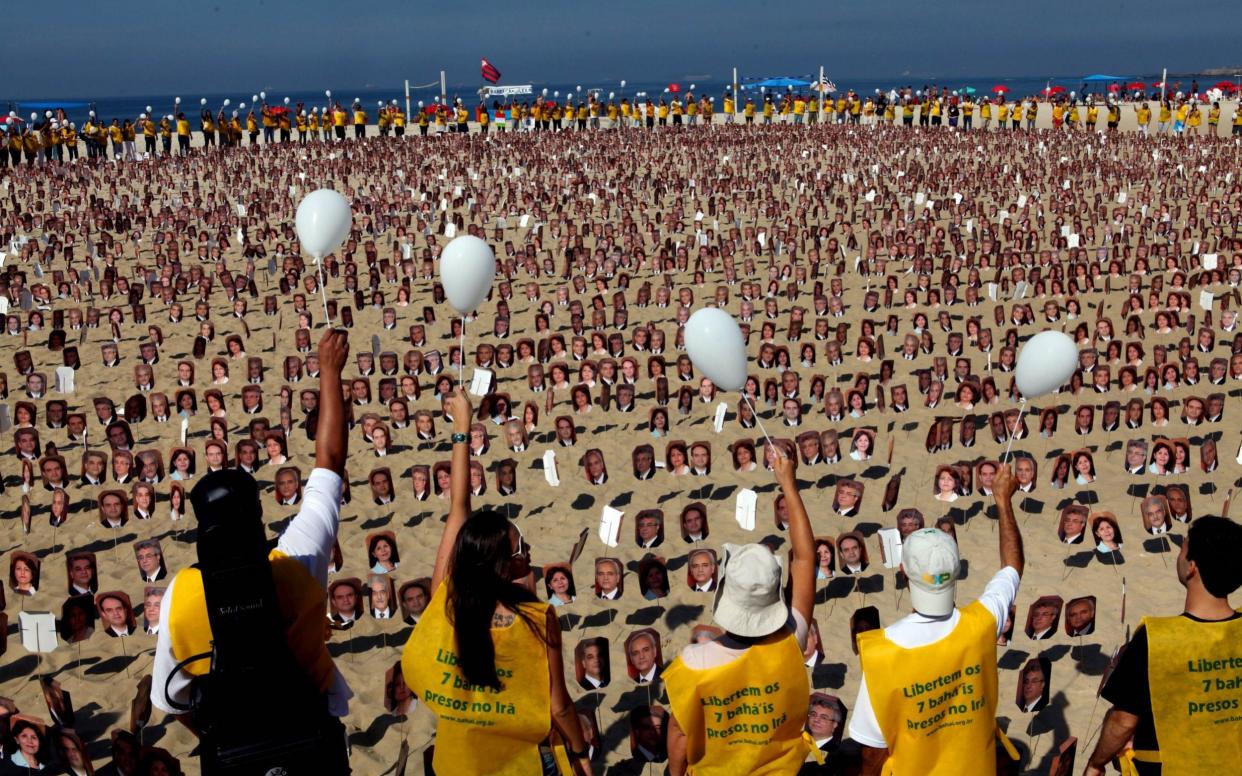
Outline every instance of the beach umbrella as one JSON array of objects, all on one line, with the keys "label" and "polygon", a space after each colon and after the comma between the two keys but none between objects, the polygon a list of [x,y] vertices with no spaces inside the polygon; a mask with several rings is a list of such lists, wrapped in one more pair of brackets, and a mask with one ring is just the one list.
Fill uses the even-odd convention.
[{"label": "beach umbrella", "polygon": [[965,94],[975,94],[977,90],[973,87],[966,86],[968,87],[963,87],[960,91]]},{"label": "beach umbrella", "polygon": [[1129,91],[1145,91],[1146,85],[1142,82],[1134,82],[1126,85],[1126,89]]},{"label": "beach umbrella", "polygon": [[1232,82],[1226,81],[1222,81],[1213,85],[1212,88],[1227,92],[1235,90],[1238,87]]},{"label": "beach umbrella", "polygon": [[670,83],[667,88],[666,91],[673,93],[680,93],[681,89],[680,85],[676,83]]},{"label": "beach umbrella", "polygon": [[1010,90],[1009,88],[1003,85],[997,84],[992,89],[993,94],[1007,94]]}]

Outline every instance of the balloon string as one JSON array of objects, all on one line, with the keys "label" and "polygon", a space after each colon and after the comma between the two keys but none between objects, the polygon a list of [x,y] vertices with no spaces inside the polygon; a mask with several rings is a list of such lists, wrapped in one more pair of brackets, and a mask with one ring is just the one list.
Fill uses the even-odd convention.
[{"label": "balloon string", "polygon": [[322,257],[316,256],[319,286],[324,313],[325,324],[331,327],[331,322],[328,311],[326,295],[326,291],[322,266]]},{"label": "balloon string", "polygon": [[1002,465],[1008,460],[1013,441],[1020,426],[1023,414],[1025,410],[1026,401],[1025,397],[1020,400],[1019,414],[1013,426],[1010,430],[1008,442],[1005,453],[1002,459]]},{"label": "balloon string", "polygon": [[776,448],[771,438],[766,431],[756,410],[747,393],[743,390],[742,397],[745,402],[750,408],[757,424],[761,431],[763,433],[768,445],[774,448]]},{"label": "balloon string", "polygon": [[464,314],[461,319],[461,326],[459,332],[459,388],[462,387],[464,380],[464,332],[466,320]]}]

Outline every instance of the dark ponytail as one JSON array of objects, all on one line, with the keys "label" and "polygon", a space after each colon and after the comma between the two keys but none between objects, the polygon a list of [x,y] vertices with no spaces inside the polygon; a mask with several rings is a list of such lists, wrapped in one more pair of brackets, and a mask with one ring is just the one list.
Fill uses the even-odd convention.
[{"label": "dark ponytail", "polygon": [[510,562],[516,550],[509,536],[510,523],[503,515],[492,510],[482,510],[470,517],[459,532],[449,572],[451,599],[448,614],[455,633],[459,669],[470,684],[498,690],[503,689],[496,672],[494,644],[491,635],[493,617],[498,603],[516,614],[517,618],[546,640],[542,629],[520,605],[538,601],[532,593],[509,579]]}]

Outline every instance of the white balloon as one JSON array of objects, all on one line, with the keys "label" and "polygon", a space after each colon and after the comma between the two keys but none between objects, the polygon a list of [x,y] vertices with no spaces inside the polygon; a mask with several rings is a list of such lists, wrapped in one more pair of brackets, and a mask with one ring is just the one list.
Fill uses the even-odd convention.
[{"label": "white balloon", "polygon": [[325,96],[329,98],[331,98],[332,95],[331,90],[325,90]]},{"label": "white balloon", "polygon": [[283,101],[285,105],[288,105],[290,103],[290,99],[289,97],[285,97]]},{"label": "white balloon", "polygon": [[207,103],[207,99],[205,98],[201,98],[200,101],[200,105],[205,106]]},{"label": "white balloon", "polygon": [[260,98],[259,99],[259,95],[255,94],[256,95],[252,95],[252,102],[258,102]]},{"label": "white balloon", "polygon": [[223,102],[223,106],[226,107],[230,106],[231,102],[231,100],[226,98]]},{"label": "white balloon", "polygon": [[1050,393],[1065,384],[1079,365],[1079,350],[1073,339],[1062,332],[1049,330],[1035,335],[1022,346],[1018,353],[1015,371],[1015,381],[1024,398],[1031,399]]},{"label": "white balloon", "polygon": [[330,189],[319,189],[307,195],[298,206],[295,219],[296,230],[302,249],[320,260],[338,249],[348,236],[352,225],[352,216],[350,205],[340,193]]},{"label": "white balloon", "polygon": [[152,106],[148,105],[147,107],[146,105],[146,111],[147,113],[151,113],[153,109],[152,110]]},{"label": "white balloon", "polygon": [[491,288],[496,270],[496,260],[494,252],[484,240],[471,235],[463,235],[453,239],[445,248],[440,258],[440,275],[442,284],[449,303],[460,315],[466,315],[474,310],[483,302]]},{"label": "white balloon", "polygon": [[694,313],[687,322],[684,339],[686,348],[693,364],[721,389],[730,391],[739,390],[744,386],[747,376],[747,359],[745,342],[736,320],[727,312],[718,308],[703,308]]},{"label": "white balloon", "polygon": [[626,80],[622,79],[620,82],[620,85],[623,89],[626,85]]}]

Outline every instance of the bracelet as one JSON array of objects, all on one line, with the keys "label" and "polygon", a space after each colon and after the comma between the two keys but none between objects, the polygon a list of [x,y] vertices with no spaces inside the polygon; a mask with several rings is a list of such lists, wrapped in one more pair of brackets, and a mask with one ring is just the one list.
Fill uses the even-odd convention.
[{"label": "bracelet", "polygon": [[590,745],[588,742],[582,751],[574,751],[567,742],[565,748],[568,756],[575,759],[581,759],[588,758],[590,754]]},{"label": "bracelet", "polygon": [[464,443],[468,442],[470,436],[466,433],[460,432],[453,432],[451,435],[451,441],[453,444]]}]

